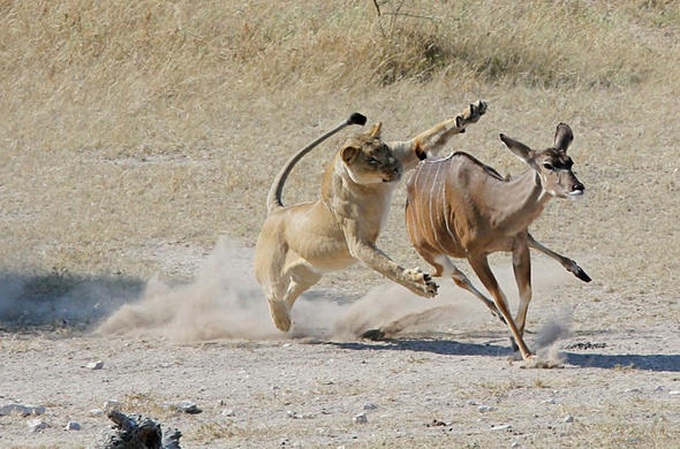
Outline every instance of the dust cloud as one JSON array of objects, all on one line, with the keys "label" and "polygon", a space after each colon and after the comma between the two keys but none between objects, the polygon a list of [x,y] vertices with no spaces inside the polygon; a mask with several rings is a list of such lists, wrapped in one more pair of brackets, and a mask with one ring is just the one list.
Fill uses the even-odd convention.
[{"label": "dust cloud", "polygon": [[[452,317],[459,316],[469,320],[474,316],[488,318],[490,314],[472,300],[450,301],[451,296],[465,297],[465,293],[441,294],[435,299],[424,299],[413,294],[401,286],[387,282],[381,284],[356,301],[351,302],[339,292],[316,287],[301,295],[292,311],[294,325],[291,333],[285,334],[277,330],[272,322],[264,295],[252,272],[254,250],[225,239],[220,241],[198,270],[194,282],[172,286],[156,277],[149,280],[138,300],[124,305],[107,318],[94,332],[100,335],[156,335],[176,341],[185,342],[221,339],[256,339],[265,340],[295,338],[325,339],[339,341],[355,340],[364,332],[372,328],[382,328],[389,336],[409,331],[430,330],[445,322],[450,325]],[[445,293],[450,287],[443,287]]]},{"label": "dust cloud", "polygon": [[[277,330],[272,322],[264,295],[252,272],[254,249],[241,247],[235,242],[225,239],[220,241],[198,270],[194,282],[178,285],[170,285],[157,278],[150,279],[138,300],[124,305],[104,321],[95,332],[101,335],[158,335],[175,341],[186,342],[223,339],[266,340],[282,340],[292,338],[306,338],[337,341],[354,341],[368,330],[379,329],[387,338],[412,333],[455,332],[457,328],[495,320],[481,303],[446,279],[440,280],[440,294],[434,299],[421,298],[402,287],[388,281],[379,284],[358,300],[352,301],[340,292],[319,287],[312,288],[298,299],[292,312],[294,322],[292,332],[285,334]],[[565,319],[560,315],[546,325],[537,339],[542,347],[547,347],[566,335]],[[549,279],[541,285],[550,284],[550,279],[565,278],[564,274],[552,269],[542,271],[541,278]],[[503,268],[496,270],[501,284],[512,284],[511,270]],[[513,291],[512,285],[505,285],[506,292]]]},{"label": "dust cloud", "polygon": [[224,239],[219,241],[215,248],[199,268],[194,281],[188,284],[170,285],[157,277],[149,280],[140,299],[133,303],[124,305],[99,326],[95,333],[105,335],[159,335],[175,341],[186,342],[229,338],[256,339],[276,338],[280,334],[273,325],[262,293],[252,274],[252,251],[238,246],[235,242]]},{"label": "dust cloud", "polygon": [[390,283],[376,287],[365,296],[349,306],[334,326],[333,338],[339,340],[352,340],[368,331],[379,329],[385,337],[394,337],[401,334],[428,332],[447,332],[453,325],[468,324],[488,320],[491,316],[485,307],[450,282],[440,282],[439,294],[433,299],[428,299],[417,296],[399,285]]}]

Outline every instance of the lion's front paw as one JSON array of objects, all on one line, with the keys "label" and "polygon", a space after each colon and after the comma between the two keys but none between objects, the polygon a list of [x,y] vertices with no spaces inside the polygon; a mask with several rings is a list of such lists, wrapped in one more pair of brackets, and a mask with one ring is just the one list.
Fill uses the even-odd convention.
[{"label": "lion's front paw", "polygon": [[475,103],[470,104],[469,107],[467,121],[470,122],[476,122],[486,113],[488,106],[486,102],[480,99]]},{"label": "lion's front paw", "polygon": [[414,270],[405,270],[405,273],[409,280],[411,285],[409,287],[413,292],[421,296],[428,297],[433,297],[437,295],[438,285],[433,281],[431,276],[427,273],[423,273],[419,268]]},{"label": "lion's front paw", "polygon": [[463,127],[468,124],[477,122],[486,112],[488,108],[488,106],[486,102],[481,99],[474,103],[471,103],[466,111],[461,115],[457,117],[457,123],[458,127]]}]

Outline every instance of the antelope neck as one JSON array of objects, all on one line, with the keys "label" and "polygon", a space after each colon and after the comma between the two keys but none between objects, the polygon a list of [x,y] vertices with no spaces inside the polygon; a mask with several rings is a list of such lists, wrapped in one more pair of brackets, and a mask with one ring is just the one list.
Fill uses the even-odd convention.
[{"label": "antelope neck", "polygon": [[488,197],[486,198],[489,203],[494,205],[492,208],[495,216],[493,221],[498,224],[515,222],[519,221],[530,222],[540,215],[551,196],[543,190],[539,176],[534,170],[528,170],[507,182],[500,182],[495,184],[496,188],[491,190]]}]

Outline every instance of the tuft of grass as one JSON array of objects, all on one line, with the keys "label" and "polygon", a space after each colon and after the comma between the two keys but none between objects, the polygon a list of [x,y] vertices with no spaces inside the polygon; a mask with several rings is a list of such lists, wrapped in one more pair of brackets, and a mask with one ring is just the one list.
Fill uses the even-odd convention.
[{"label": "tuft of grass", "polygon": [[165,404],[163,399],[154,393],[146,392],[133,392],[125,395],[120,402],[122,411],[127,411],[148,416],[154,419],[163,420],[176,415],[176,411]]},{"label": "tuft of grass", "polygon": [[224,440],[247,434],[246,432],[229,422],[201,422],[196,428],[192,428],[190,432],[187,433],[187,437],[198,443],[209,443],[221,440]]}]

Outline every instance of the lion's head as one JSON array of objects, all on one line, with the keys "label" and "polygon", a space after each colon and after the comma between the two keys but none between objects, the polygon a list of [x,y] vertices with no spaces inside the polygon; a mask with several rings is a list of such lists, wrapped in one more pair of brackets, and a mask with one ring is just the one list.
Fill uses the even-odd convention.
[{"label": "lion's head", "polygon": [[380,139],[381,123],[377,123],[369,133],[362,133],[354,136],[345,143],[340,151],[340,156],[347,168],[349,174],[353,181],[359,184],[368,184],[384,182],[395,182],[400,180],[403,169],[401,164],[387,145]]}]

